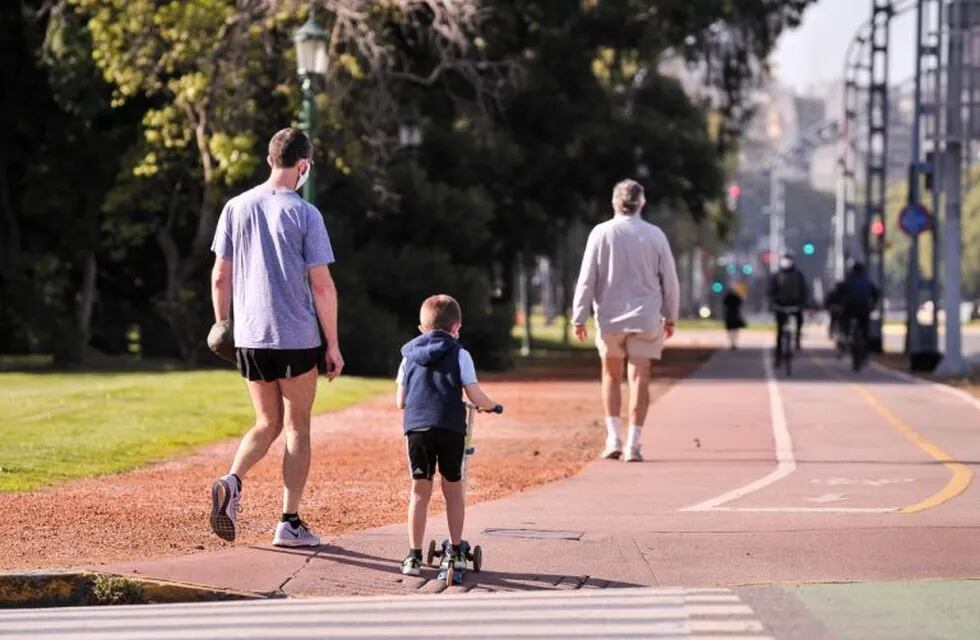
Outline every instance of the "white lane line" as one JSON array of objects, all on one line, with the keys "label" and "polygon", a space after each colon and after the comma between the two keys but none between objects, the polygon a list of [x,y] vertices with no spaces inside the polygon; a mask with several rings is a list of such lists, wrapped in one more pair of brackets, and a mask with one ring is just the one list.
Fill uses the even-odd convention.
[{"label": "white lane line", "polygon": [[723,512],[751,512],[774,513],[853,513],[857,514],[864,513],[868,514],[885,513],[889,513],[898,511],[900,507],[889,507],[879,508],[871,507],[867,508],[853,507],[717,507],[709,509],[712,511]]},{"label": "white lane line", "polygon": [[768,350],[762,349],[763,366],[766,377],[770,403],[770,412],[777,463],[777,468],[766,476],[744,486],[698,504],[680,509],[680,511],[711,511],[726,503],[736,500],[770,485],[793,473],[797,467],[791,438],[786,421],[784,406],[772,368]]},{"label": "white lane line", "polygon": [[968,392],[948,385],[922,379],[904,372],[898,371],[874,362],[870,362],[871,367],[875,370],[903,381],[921,385],[926,385],[957,398],[973,406],[975,409],[980,410],[980,400]]}]

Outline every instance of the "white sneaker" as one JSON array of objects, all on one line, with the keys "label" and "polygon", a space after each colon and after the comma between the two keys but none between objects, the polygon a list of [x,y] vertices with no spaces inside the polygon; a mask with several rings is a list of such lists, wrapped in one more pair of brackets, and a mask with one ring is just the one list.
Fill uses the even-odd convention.
[{"label": "white sneaker", "polygon": [[300,520],[298,526],[294,527],[289,522],[279,522],[276,528],[272,544],[275,546],[288,547],[315,547],[321,544],[319,537],[311,532],[305,522]]},{"label": "white sneaker", "polygon": [[625,457],[625,462],[643,462],[643,458],[640,451],[640,445],[632,445],[634,446],[628,447],[628,451]]},{"label": "white sneaker", "polygon": [[604,459],[619,459],[622,455],[622,444],[618,441],[614,441],[610,442],[608,440],[600,457]]},{"label": "white sneaker", "polygon": [[230,474],[220,478],[213,483],[211,490],[212,507],[210,518],[210,525],[213,532],[219,537],[227,541],[234,541],[236,534],[236,518],[241,509],[241,495],[236,478]]}]

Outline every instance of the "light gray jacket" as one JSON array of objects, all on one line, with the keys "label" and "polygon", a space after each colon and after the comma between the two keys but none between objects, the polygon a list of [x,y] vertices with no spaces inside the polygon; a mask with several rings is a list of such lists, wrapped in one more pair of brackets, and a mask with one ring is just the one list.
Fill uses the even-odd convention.
[{"label": "light gray jacket", "polygon": [[573,307],[573,324],[584,324],[593,310],[599,330],[604,333],[649,331],[660,332],[663,321],[676,322],[679,309],[679,286],[674,259],[667,238],[660,228],[643,220],[639,214],[617,214],[612,218],[594,227],[588,239],[575,292]]}]

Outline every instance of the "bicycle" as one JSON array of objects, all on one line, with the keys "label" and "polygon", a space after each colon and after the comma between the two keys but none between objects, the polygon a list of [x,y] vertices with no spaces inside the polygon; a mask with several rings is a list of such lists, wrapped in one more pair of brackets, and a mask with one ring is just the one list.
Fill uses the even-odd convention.
[{"label": "bicycle", "polygon": [[801,306],[786,306],[774,305],[773,310],[778,314],[782,314],[786,316],[786,320],[781,326],[777,339],[777,354],[782,354],[776,358],[776,367],[783,366],[787,376],[792,376],[792,362],[795,350],[795,342],[793,334],[790,328],[790,320],[801,311]]},{"label": "bicycle", "polygon": [[852,372],[859,372],[863,367],[867,357],[867,346],[866,337],[857,318],[850,318],[850,325],[848,333],[849,337],[849,343],[852,360]]}]

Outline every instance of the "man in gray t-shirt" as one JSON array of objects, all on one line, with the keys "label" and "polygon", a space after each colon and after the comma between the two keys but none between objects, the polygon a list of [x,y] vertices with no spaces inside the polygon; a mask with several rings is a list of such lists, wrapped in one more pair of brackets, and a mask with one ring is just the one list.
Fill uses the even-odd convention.
[{"label": "man in gray t-shirt", "polygon": [[625,360],[629,366],[630,422],[625,457],[626,462],[641,462],[640,439],[648,408],[651,360],[660,359],[664,341],[672,336],[679,309],[679,287],[674,260],[667,238],[660,228],[643,220],[640,213],[645,203],[643,187],[633,180],[625,180],[616,185],[613,194],[614,217],[593,228],[587,241],[573,303],[573,323],[577,339],[584,340],[587,336],[586,323],[590,313],[594,313],[597,328],[596,343],[602,362],[602,395],[606,418],[607,442],[601,457],[615,459],[623,455],[620,424],[621,390]]},{"label": "man in gray t-shirt", "polygon": [[216,257],[212,275],[212,295],[216,325],[226,330],[234,315],[235,362],[247,385],[256,414],[256,423],[240,443],[229,473],[212,485],[211,528],[222,539],[234,540],[243,478],[264,455],[281,432],[285,430],[286,444],[283,465],[283,512],[272,539],[275,546],[319,546],[319,540],[297,514],[310,466],[310,415],[316,391],[318,364],[323,358],[329,380],[339,376],[344,365],[337,339],[337,294],[328,266],[335,261],[321,213],[296,192],[308,178],[312,163],[312,145],[304,133],[290,127],[275,134],[269,144],[270,178],[264,183],[228,201],[219,219],[212,247]]}]

